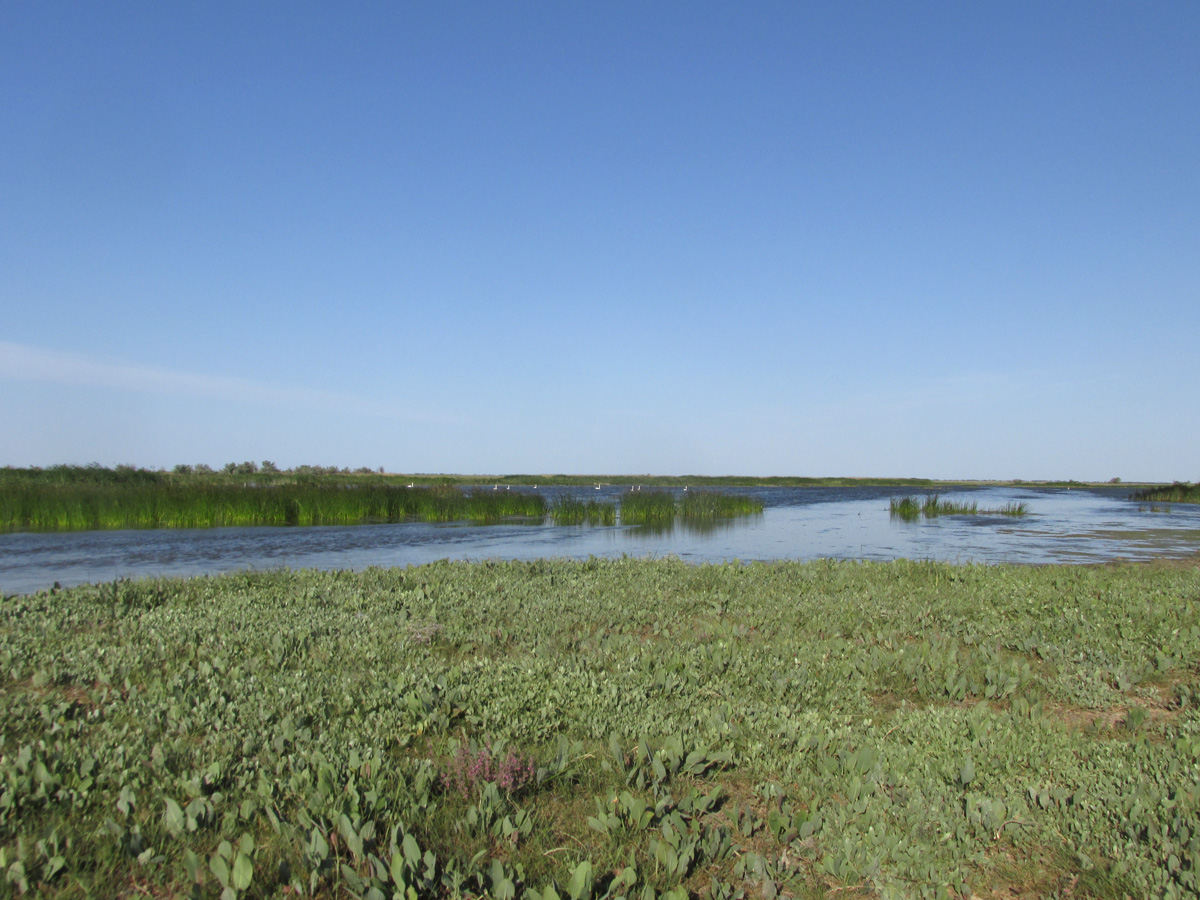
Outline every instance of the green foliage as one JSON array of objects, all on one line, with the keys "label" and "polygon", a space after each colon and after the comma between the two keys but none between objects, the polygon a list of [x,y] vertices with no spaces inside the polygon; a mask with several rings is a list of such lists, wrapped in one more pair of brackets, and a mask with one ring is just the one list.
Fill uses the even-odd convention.
[{"label": "green foliage", "polygon": [[1020,895],[1176,897],[1196,895],[1200,866],[1200,718],[1195,661],[1200,655],[1200,569],[1179,566],[1029,567],[833,562],[690,566],[676,560],[593,560],[438,564],[358,573],[273,571],[181,580],[119,582],[5,598],[0,611],[0,882],[7,892],[50,897],[133,895],[249,898],[281,895],[427,898],[470,895],[521,898],[821,896],[823,892],[901,897]]}]

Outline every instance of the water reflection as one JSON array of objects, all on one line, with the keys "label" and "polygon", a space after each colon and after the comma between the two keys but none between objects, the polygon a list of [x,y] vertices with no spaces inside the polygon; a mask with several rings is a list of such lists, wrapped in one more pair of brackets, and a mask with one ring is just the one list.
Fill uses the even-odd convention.
[{"label": "water reflection", "polygon": [[627,533],[629,537],[636,540],[640,537],[659,538],[675,534],[706,535],[710,536],[720,532],[747,527],[756,519],[762,519],[761,513],[756,515],[722,519],[713,519],[678,517],[674,521],[641,524],[628,526]]},{"label": "water reflection", "polygon": [[[312,567],[328,569],[419,564],[445,558],[462,559],[616,556],[677,556],[690,561],[809,559],[826,557],[887,560],[900,557],[965,562],[1053,563],[1178,556],[1200,552],[1200,507],[1173,503],[1170,513],[1126,500],[1126,489],[1051,489],[972,487],[940,492],[943,498],[994,508],[1010,502],[1027,502],[1030,514],[1020,519],[993,515],[947,516],[913,522],[895,521],[889,515],[890,497],[921,492],[883,488],[771,488],[740,490],[763,501],[762,515],[714,522],[677,521],[668,526],[555,526],[539,520],[490,525],[412,523],[310,528],[242,528],[0,535],[0,593],[25,593],[45,588],[57,581],[65,585],[151,575],[197,575],[231,570]],[[562,493],[617,502],[625,488],[607,485],[601,489],[540,488],[549,500]]]}]

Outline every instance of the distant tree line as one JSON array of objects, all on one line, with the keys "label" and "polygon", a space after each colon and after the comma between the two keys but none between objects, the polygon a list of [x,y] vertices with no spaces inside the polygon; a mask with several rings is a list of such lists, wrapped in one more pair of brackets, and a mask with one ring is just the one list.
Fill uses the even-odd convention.
[{"label": "distant tree line", "polygon": [[334,466],[303,465],[283,470],[271,460],[263,460],[260,464],[252,461],[227,463],[218,470],[205,463],[176,465],[170,470],[138,467],[127,464],[120,464],[110,468],[94,463],[86,465],[60,465],[22,468],[7,466],[0,468],[0,483],[86,484],[152,484],[180,477],[278,476],[312,477],[338,475],[364,475],[383,474],[384,468],[373,469],[365,466],[354,469]]}]

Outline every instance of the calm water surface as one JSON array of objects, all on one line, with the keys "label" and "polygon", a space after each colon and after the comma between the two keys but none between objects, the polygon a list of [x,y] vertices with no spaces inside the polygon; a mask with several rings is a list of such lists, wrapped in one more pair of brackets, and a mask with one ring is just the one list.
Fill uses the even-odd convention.
[{"label": "calm water surface", "polygon": [[[1031,514],[1019,519],[1001,516],[955,516],[908,523],[892,520],[888,511],[888,499],[907,492],[893,488],[748,488],[737,491],[763,499],[764,514],[700,529],[679,525],[669,529],[511,524],[486,526],[418,523],[340,527],[127,531],[0,535],[0,593],[31,593],[58,582],[64,586],[127,577],[207,574],[246,569],[295,568],[348,569],[419,564],[447,558],[467,560],[605,556],[678,557],[693,562],[836,558],[885,560],[904,558],[960,562],[1071,563],[1186,556],[1200,551],[1200,505],[1175,504],[1153,513],[1147,505],[1127,500],[1127,488],[1069,489],[969,488],[940,491],[943,499],[975,501],[983,509],[1011,502],[1026,502]],[[565,493],[618,501],[627,487],[591,489],[544,487],[539,490],[550,499]]]}]

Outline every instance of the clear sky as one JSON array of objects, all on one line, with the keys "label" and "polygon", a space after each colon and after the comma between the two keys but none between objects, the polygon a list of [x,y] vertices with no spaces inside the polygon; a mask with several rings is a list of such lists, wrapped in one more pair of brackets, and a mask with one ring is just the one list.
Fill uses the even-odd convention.
[{"label": "clear sky", "polygon": [[3,3],[0,19],[0,465],[209,463],[269,459],[280,465],[382,466],[396,472],[741,474],[1200,480],[1200,6],[1198,2],[637,3]]}]

